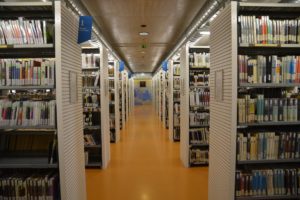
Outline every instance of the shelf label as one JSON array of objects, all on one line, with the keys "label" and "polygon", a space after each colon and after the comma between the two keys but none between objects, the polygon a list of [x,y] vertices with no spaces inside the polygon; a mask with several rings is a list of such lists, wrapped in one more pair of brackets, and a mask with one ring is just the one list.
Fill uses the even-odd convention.
[{"label": "shelf label", "polygon": [[120,72],[124,71],[125,67],[125,63],[122,61],[121,60],[119,66],[119,70]]},{"label": "shelf label", "polygon": [[168,62],[167,61],[163,61],[162,68],[166,73],[168,70]]},{"label": "shelf label", "polygon": [[78,39],[77,43],[80,44],[89,40],[91,40],[92,30],[92,17],[90,16],[80,16],[79,21]]}]

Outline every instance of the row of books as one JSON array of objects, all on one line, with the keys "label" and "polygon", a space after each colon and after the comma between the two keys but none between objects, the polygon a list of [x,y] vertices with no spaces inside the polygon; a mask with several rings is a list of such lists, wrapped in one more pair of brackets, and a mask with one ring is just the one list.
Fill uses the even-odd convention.
[{"label": "row of books", "polygon": [[99,144],[99,140],[98,140],[96,135],[94,134],[85,134],[84,137],[84,143],[86,146],[90,146],[97,145]]},{"label": "row of books", "polygon": [[84,126],[99,126],[101,121],[99,112],[84,112],[83,115]]},{"label": "row of books", "polygon": [[249,123],[264,122],[268,122],[272,121],[275,122],[279,121],[292,122],[298,121],[298,98],[264,98],[264,94],[260,94],[255,98],[251,98],[250,95],[246,95],[242,98],[238,98],[238,123]]},{"label": "row of books", "polygon": [[174,127],[173,130],[173,139],[177,141],[181,140],[180,139],[180,127]]},{"label": "row of books", "polygon": [[200,73],[194,73],[190,72],[190,81],[189,85],[192,86],[196,87],[199,86],[208,86],[209,84],[209,73],[204,73],[206,72]]},{"label": "row of books", "polygon": [[110,117],[109,121],[110,127],[109,125],[110,129],[115,129],[115,117]]},{"label": "row of books", "polygon": [[115,93],[111,91],[110,90],[109,96],[109,100],[110,102],[114,102],[115,100]]},{"label": "row of books", "polygon": [[207,164],[209,159],[209,151],[207,150],[208,149],[204,150],[197,148],[191,148],[190,151],[190,158],[189,160],[191,165],[203,164]]},{"label": "row of books", "polygon": [[108,67],[108,73],[109,77],[114,77],[114,67],[110,65]]},{"label": "row of books", "polygon": [[174,64],[173,69],[173,75],[178,76],[180,76],[180,65],[178,64]]},{"label": "row of books", "polygon": [[174,114],[173,117],[173,123],[174,127],[179,127],[180,125],[180,114]]},{"label": "row of books", "polygon": [[190,112],[189,115],[190,126],[196,126],[207,125],[209,124],[209,120],[210,116],[209,113],[204,113],[206,112],[200,113],[194,112]]},{"label": "row of books", "polygon": [[114,88],[114,80],[110,79],[109,80],[109,88],[112,89]]},{"label": "row of books", "polygon": [[209,128],[201,128],[197,129],[193,129],[189,130],[190,142],[192,144],[208,144],[209,140]]},{"label": "row of books", "polygon": [[180,88],[180,78],[179,77],[175,77],[173,81],[173,88],[179,90]]},{"label": "row of books", "polygon": [[58,200],[60,196],[59,183],[59,176],[56,171],[42,172],[35,172],[29,173],[20,172],[8,173],[3,171],[2,174],[0,171],[0,199],[7,200],[22,200],[41,199],[54,200]]},{"label": "row of books", "polygon": [[91,92],[89,93],[85,93],[85,95],[83,97],[83,106],[86,107],[91,107],[96,108],[100,107],[100,94],[96,92],[97,93]]},{"label": "row of books", "polygon": [[189,64],[190,68],[209,68],[210,66],[210,54],[208,53],[197,53],[193,52],[195,53],[190,53],[189,56]]},{"label": "row of books", "polygon": [[237,160],[241,161],[246,160],[266,160],[289,159],[300,159],[300,132],[261,132],[259,133],[249,133],[245,136],[243,133],[239,133],[237,139]]},{"label": "row of books", "polygon": [[86,72],[87,73],[83,73],[82,79],[82,83],[83,87],[93,87],[100,86],[100,73],[98,72],[94,72],[90,73]]},{"label": "row of books", "polygon": [[261,83],[273,83],[277,84],[282,83],[300,83],[300,56],[286,56],[280,57],[275,55],[269,56],[263,56],[261,55],[255,56],[239,55],[239,79],[240,83],[254,83],[252,84]]},{"label": "row of books", "polygon": [[8,45],[35,44],[46,44],[49,42],[54,42],[50,40],[53,40],[52,36],[54,31],[53,28],[53,24],[48,23],[46,20],[27,20],[22,17],[20,17],[16,20],[0,20],[0,45]]},{"label": "row of books", "polygon": [[55,81],[55,59],[0,59],[0,86],[20,86],[35,85],[37,86],[54,85]]},{"label": "row of books", "polygon": [[25,127],[30,126],[55,126],[56,106],[56,100],[46,101],[13,101],[6,99],[0,99],[0,126],[21,126]]},{"label": "row of books", "polygon": [[87,54],[83,53],[81,54],[82,60],[82,68],[99,68],[100,71],[100,54]]},{"label": "row of books", "polygon": [[210,96],[210,91],[206,89],[193,89],[195,90],[191,90],[189,94],[190,106],[202,106],[207,107],[209,106]]},{"label": "row of books", "polygon": [[246,171],[236,171],[236,196],[265,196],[288,195],[286,196],[299,195],[300,193],[300,169],[267,169],[263,170],[252,170],[248,172]]},{"label": "row of books", "polygon": [[272,19],[268,16],[244,16],[242,15],[237,18],[240,24],[240,32],[239,41],[240,43],[259,44],[300,44],[300,20],[295,19],[291,19],[279,20]]}]

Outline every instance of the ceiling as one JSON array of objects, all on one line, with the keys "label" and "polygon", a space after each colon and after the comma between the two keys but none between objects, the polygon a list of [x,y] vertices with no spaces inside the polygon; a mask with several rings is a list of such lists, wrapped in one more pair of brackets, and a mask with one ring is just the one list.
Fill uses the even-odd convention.
[{"label": "ceiling", "polygon": [[[135,72],[152,72],[158,64],[160,64],[164,58],[172,49],[176,44],[181,36],[190,24],[205,2],[205,0],[81,0],[92,16],[100,28],[104,36],[112,46],[113,49],[128,63],[130,68]],[[148,32],[149,36],[140,36],[138,32]],[[144,24],[148,26],[144,28],[140,26]],[[142,48],[142,44],[146,45],[145,49]]]}]

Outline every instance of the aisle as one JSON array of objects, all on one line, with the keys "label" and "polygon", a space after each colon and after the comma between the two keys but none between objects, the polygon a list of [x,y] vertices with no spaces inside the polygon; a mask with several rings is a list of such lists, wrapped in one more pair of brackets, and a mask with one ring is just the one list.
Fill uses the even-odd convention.
[{"label": "aisle", "polygon": [[151,106],[141,106],[135,108],[135,113],[131,116],[126,128],[121,134],[122,139],[120,143],[111,145],[111,161],[107,170],[87,170],[87,184],[88,200],[207,200],[207,184],[208,172],[207,168],[194,168],[188,169],[184,168],[180,162],[179,155],[179,143],[171,143],[168,139],[167,130],[163,129]]}]

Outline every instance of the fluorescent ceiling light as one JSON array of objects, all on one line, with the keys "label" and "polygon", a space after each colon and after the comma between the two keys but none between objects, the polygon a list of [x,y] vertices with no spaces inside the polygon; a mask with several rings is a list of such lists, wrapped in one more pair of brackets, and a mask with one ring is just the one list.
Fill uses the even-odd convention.
[{"label": "fluorescent ceiling light", "polygon": [[140,32],[139,35],[142,36],[148,36],[150,34],[147,32]]},{"label": "fluorescent ceiling light", "polygon": [[210,32],[208,31],[200,31],[199,33],[202,35],[210,35]]}]

